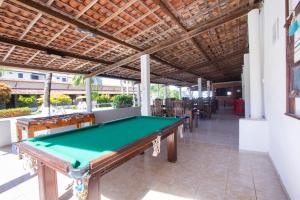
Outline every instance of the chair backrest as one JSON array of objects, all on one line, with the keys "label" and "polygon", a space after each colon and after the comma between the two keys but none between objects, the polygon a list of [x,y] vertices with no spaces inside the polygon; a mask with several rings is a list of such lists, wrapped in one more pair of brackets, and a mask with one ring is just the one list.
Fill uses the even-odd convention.
[{"label": "chair backrest", "polygon": [[174,106],[174,115],[178,117],[182,117],[184,114],[184,104],[182,100],[176,100],[173,102]]}]

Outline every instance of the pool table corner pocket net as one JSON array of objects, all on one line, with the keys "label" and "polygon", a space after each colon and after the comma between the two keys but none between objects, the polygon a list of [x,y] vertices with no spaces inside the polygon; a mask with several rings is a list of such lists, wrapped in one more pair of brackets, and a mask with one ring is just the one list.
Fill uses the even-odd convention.
[{"label": "pool table corner pocket net", "polygon": [[17,144],[20,152],[26,156],[27,167],[35,169],[38,171],[40,194],[40,199],[47,200],[58,199],[56,175],[56,171],[60,172],[74,179],[73,189],[78,199],[100,199],[101,193],[99,189],[100,181],[100,177],[129,160],[135,156],[140,154],[152,146],[154,150],[153,156],[157,156],[160,152],[160,141],[166,138],[167,142],[168,161],[172,162],[176,162],[177,158],[177,132],[182,132],[183,121],[178,118],[172,118],[137,116],[105,123],[97,126],[92,126],[56,134],[28,139]]}]

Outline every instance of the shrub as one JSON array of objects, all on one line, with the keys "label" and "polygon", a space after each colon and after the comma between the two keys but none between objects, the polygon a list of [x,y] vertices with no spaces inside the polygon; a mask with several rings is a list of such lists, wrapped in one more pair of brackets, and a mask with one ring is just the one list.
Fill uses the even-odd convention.
[{"label": "shrub", "polygon": [[29,97],[24,96],[20,95],[22,96],[19,96],[18,100],[20,103],[22,107],[29,107],[33,106],[36,102],[36,100],[37,100],[35,96],[27,96]]},{"label": "shrub", "polygon": [[93,101],[97,101],[99,97],[99,96],[98,92],[93,92],[91,93],[92,99]]},{"label": "shrub", "polygon": [[50,103],[53,105],[60,105],[71,104],[72,102],[72,98],[71,100],[70,96],[62,94],[52,94],[50,97]]},{"label": "shrub", "polygon": [[111,99],[109,95],[99,95],[97,101],[100,103],[107,103],[111,101]]},{"label": "shrub", "polygon": [[77,106],[75,105],[71,105],[71,107],[69,107],[73,110],[76,110],[77,108]]},{"label": "shrub", "polygon": [[[70,96],[62,94],[51,94],[50,97],[50,103],[53,105],[62,105],[71,104],[72,102],[72,100]],[[42,95],[39,101],[39,103],[43,103],[43,95]]]},{"label": "shrub", "polygon": [[3,83],[0,83],[0,103],[8,103],[10,100],[11,95],[11,91],[10,87]]},{"label": "shrub", "polygon": [[110,103],[101,103],[103,104],[99,104],[98,107],[111,107],[113,105]]},{"label": "shrub", "polygon": [[119,108],[130,107],[133,105],[133,97],[130,95],[116,95],[113,99],[113,105],[115,108]]},{"label": "shrub", "polygon": [[28,115],[31,113],[31,109],[27,107],[23,107],[25,108],[18,108],[8,109],[0,110],[0,118],[3,118],[14,117]]}]

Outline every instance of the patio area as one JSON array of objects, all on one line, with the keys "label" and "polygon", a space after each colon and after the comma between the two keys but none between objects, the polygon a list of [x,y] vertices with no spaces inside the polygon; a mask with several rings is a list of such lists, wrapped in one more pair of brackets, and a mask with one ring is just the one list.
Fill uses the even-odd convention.
[{"label": "patio area", "polygon": [[[5,75],[11,69],[25,70],[36,73],[45,73],[42,112],[49,117],[26,120],[8,118],[0,121],[0,200],[49,200],[68,199],[97,200],[104,199],[137,200],[141,199],[196,200],[300,200],[300,134],[300,0],[87,0],[0,0],[0,55],[0,73]],[[62,73],[77,76],[81,79],[85,102],[82,111],[95,116],[88,123],[79,121],[85,118],[82,114],[51,116],[50,108],[53,73]],[[98,77],[130,81],[131,94],[127,86],[127,96],[114,97],[112,110],[96,110],[93,82]],[[39,176],[24,171],[22,160],[18,160],[11,146],[15,142],[21,155],[28,159],[27,167],[36,169]],[[6,108],[11,100],[11,89],[0,82],[3,86],[0,104]],[[171,95],[171,87],[178,88],[178,95]],[[44,131],[48,134],[37,138],[39,131]],[[29,90],[32,84],[21,84]],[[182,139],[182,129],[187,128]],[[36,74],[31,79],[37,79]]]},{"label": "patio area", "polygon": [[[199,127],[194,129],[193,133],[185,132],[183,138],[178,138],[178,159],[176,163],[177,164],[166,162],[166,146],[164,142],[162,148],[162,152],[157,159],[151,156],[152,150],[147,151],[144,155],[137,156],[102,177],[101,182],[102,199],[120,200],[118,199],[137,200],[141,199],[146,200],[163,200],[167,199],[182,200],[271,200],[283,200],[288,199],[286,196],[276,172],[267,154],[242,151],[238,151],[238,117],[232,115],[230,110],[223,109],[210,120],[204,120],[199,122]],[[30,176],[22,167],[22,161],[18,160],[16,155],[11,153],[11,148],[1,148],[0,162],[5,164],[0,166],[0,171],[6,173],[0,173],[0,199],[11,200],[34,200],[39,199],[37,176]],[[61,199],[72,199],[72,191],[66,189],[72,180],[63,175],[58,174],[58,192]]]}]

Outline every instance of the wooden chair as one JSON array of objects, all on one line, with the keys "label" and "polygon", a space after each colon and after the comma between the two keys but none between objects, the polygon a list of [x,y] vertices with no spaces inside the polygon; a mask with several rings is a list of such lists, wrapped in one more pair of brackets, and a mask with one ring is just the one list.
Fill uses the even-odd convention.
[{"label": "wooden chair", "polygon": [[192,131],[193,125],[192,121],[193,121],[192,117],[192,113],[191,110],[189,110],[185,109],[184,105],[184,101],[180,100],[175,100],[177,101],[173,101],[174,108],[173,111],[175,117],[179,117],[183,119],[184,119],[184,126],[185,128],[188,127],[190,131],[191,133]]},{"label": "wooden chair", "polygon": [[168,99],[165,99],[165,104],[166,116],[174,116],[174,108],[173,110],[174,106],[174,99],[170,98],[166,98]]},{"label": "wooden chair", "polygon": [[152,115],[155,116],[161,116],[165,115],[163,113],[162,104],[162,100],[160,99],[155,99],[151,110],[152,110]]}]

